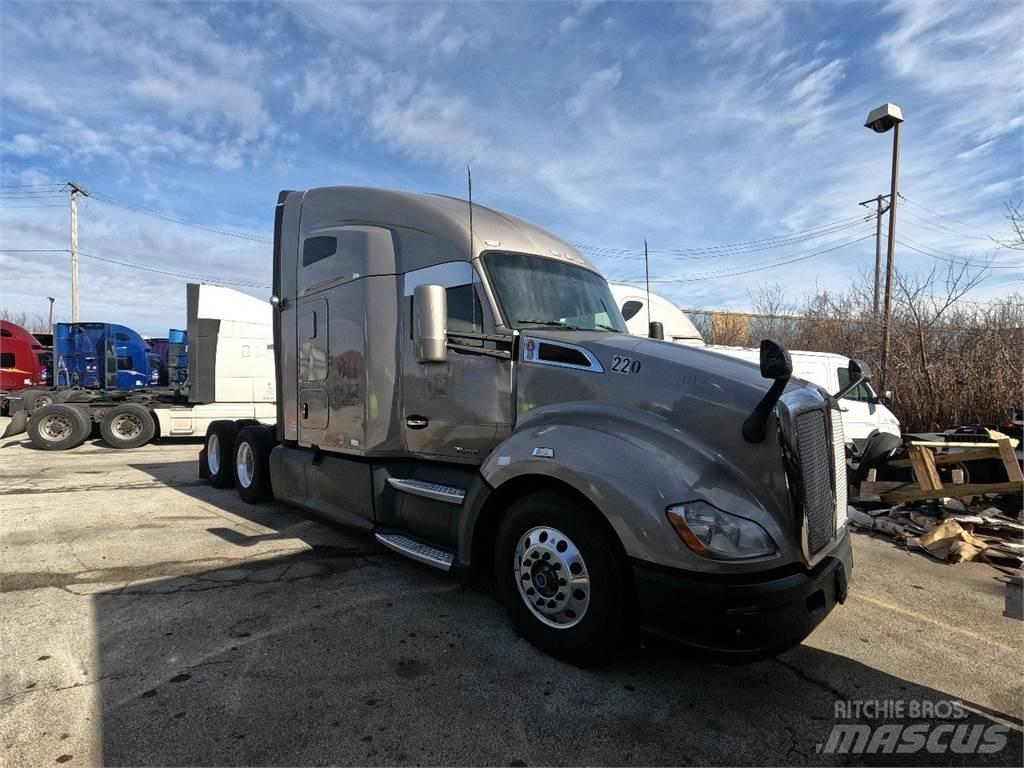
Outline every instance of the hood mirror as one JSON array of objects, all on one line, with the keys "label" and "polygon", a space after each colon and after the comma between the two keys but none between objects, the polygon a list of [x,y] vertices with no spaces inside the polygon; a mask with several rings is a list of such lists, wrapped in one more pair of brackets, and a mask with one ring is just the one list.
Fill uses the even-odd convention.
[{"label": "hood mirror", "polygon": [[752,412],[744,422],[742,428],[742,433],[745,440],[752,443],[760,443],[765,439],[767,420],[788,383],[792,374],[792,363],[790,354],[783,344],[766,338],[760,345],[760,370],[762,377],[774,380],[772,385]]}]

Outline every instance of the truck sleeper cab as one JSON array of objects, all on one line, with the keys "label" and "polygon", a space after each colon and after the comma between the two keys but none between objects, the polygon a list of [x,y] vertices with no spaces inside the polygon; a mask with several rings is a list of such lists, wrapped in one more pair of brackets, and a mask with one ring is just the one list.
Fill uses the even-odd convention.
[{"label": "truck sleeper cab", "polygon": [[373,534],[382,545],[441,570],[493,567],[503,601],[519,630],[541,649],[578,663],[600,658],[644,628],[738,660],[773,654],[801,641],[844,596],[852,562],[846,519],[842,426],[824,391],[804,382],[788,382],[785,352],[773,344],[759,367],[694,348],[630,336],[605,280],[572,246],[520,218],[475,205],[457,198],[337,186],[280,194],[276,212],[274,255],[275,354],[279,396],[276,430],[224,421],[212,424],[200,457],[200,473],[222,488],[234,484],[246,501],[277,499]]}]

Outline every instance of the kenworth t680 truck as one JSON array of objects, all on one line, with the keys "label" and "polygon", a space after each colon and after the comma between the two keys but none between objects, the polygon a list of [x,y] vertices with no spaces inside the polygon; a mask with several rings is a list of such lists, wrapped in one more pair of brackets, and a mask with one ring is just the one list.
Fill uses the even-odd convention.
[{"label": "kenworth t680 truck", "polygon": [[842,430],[835,403],[820,387],[793,379],[785,348],[766,340],[759,366],[690,347],[630,336],[605,280],[574,247],[522,219],[449,197],[339,186],[280,194],[276,212],[274,254],[275,351],[278,398],[276,428],[220,422],[210,425],[199,471],[220,487],[234,484],[248,502],[274,498],[371,533],[384,546],[439,569],[493,568],[501,595],[518,629],[540,648],[578,663],[599,658],[643,629],[741,660],[776,653],[802,640],[845,596],[852,562],[847,525]]}]

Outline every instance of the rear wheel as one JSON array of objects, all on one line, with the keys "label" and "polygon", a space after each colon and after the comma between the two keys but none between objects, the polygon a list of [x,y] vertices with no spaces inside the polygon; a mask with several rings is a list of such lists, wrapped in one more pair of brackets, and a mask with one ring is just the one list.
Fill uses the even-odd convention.
[{"label": "rear wheel", "polygon": [[47,405],[53,404],[54,400],[52,393],[46,390],[28,390],[21,395],[23,400],[24,406],[30,413]]},{"label": "rear wheel", "polygon": [[42,407],[33,413],[29,419],[27,430],[32,443],[37,447],[46,450],[65,450],[78,446],[87,439],[91,432],[92,424],[87,413],[79,408],[63,404],[51,404]]},{"label": "rear wheel", "polygon": [[100,424],[101,435],[106,443],[112,447],[120,449],[136,448],[148,443],[156,435],[156,425],[149,409],[136,403],[124,403],[108,409]]},{"label": "rear wheel", "polygon": [[203,459],[206,465],[206,473],[211,485],[216,488],[231,488],[234,484],[234,476],[232,467],[235,442],[239,432],[239,427],[234,421],[224,420],[219,420],[211,423],[207,430],[206,441],[203,453]]},{"label": "rear wheel", "polygon": [[554,494],[540,493],[521,498],[512,504],[499,526],[495,564],[498,589],[509,613],[520,632],[541,650],[576,664],[586,664],[605,658],[630,635],[626,626],[628,617],[625,579],[610,537],[578,503]]},{"label": "rear wheel", "polygon": [[274,444],[274,438],[266,428],[261,426],[247,426],[239,432],[234,445],[234,460],[233,465],[235,485],[242,499],[249,503],[258,503],[273,499],[269,465],[270,453]]}]

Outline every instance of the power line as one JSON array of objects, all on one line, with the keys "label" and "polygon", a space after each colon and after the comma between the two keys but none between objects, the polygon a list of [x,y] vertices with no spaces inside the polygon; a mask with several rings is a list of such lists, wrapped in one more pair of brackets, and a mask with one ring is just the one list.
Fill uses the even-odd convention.
[{"label": "power line", "polygon": [[[907,248],[918,253],[928,256],[933,259],[945,262],[959,266],[976,266],[972,262],[970,257],[959,257],[953,254],[938,255],[945,252],[930,252],[925,249],[930,247],[920,244],[916,244],[922,247],[916,247],[909,243],[916,242],[907,238],[910,242],[906,242],[899,237],[894,240]],[[991,269],[1014,269],[1024,271],[1024,265],[1016,265],[994,264],[989,262],[976,265],[980,268]]]},{"label": "power line", "polygon": [[[768,262],[764,262],[760,265],[730,271],[722,270],[716,272],[700,273],[684,277],[662,278],[652,278],[652,282],[663,284],[685,283],[706,280],[713,280],[739,276],[799,262],[847,247],[871,238],[874,234],[868,234],[861,237],[826,248],[793,258]],[[616,281],[632,282],[638,278],[621,278],[612,278]]]},{"label": "power line", "polygon": [[[176,271],[129,262],[97,254],[80,251],[79,254],[84,257],[99,261],[150,272],[202,282],[224,285],[231,285],[243,287],[270,289],[270,285],[247,281],[235,281],[196,274]],[[50,254],[63,253],[69,253],[70,249],[6,249],[0,248],[0,253],[46,253]]]},{"label": "power line", "polygon": [[963,239],[987,242],[992,244],[992,238],[966,234],[950,228],[931,220],[925,218],[911,211],[903,211],[901,216],[909,216],[912,223],[923,228],[930,229],[935,232],[952,234]]},{"label": "power line", "polygon": [[81,256],[95,260],[155,273],[203,282],[245,287],[270,289],[270,285],[244,281],[231,281],[205,276],[162,269],[119,260],[80,251]]},{"label": "power line", "polygon": [[914,201],[907,198],[902,194],[899,194],[899,197],[908,203],[914,206],[940,217],[987,234],[986,230],[969,223],[954,218],[924,206]]},{"label": "power line", "polygon": [[236,231],[204,224],[179,216],[165,213],[133,203],[116,198],[94,190],[90,190],[90,194],[93,198],[105,203],[181,225],[189,226],[209,232],[226,236],[262,243],[272,243],[272,238],[266,236]]},{"label": "power line", "polygon": [[0,189],[29,188],[52,187],[64,187],[64,182],[53,182],[51,183],[23,184],[0,184]]},{"label": "power line", "polygon": [[[868,219],[860,215],[821,224],[809,229],[754,240],[701,247],[666,249],[650,249],[650,254],[708,254],[707,258],[726,252],[750,252],[778,247],[790,241],[795,242],[812,239],[838,229],[851,227]],[[609,259],[643,255],[643,251],[638,249],[620,248],[574,244],[577,248],[607,256]]]}]

